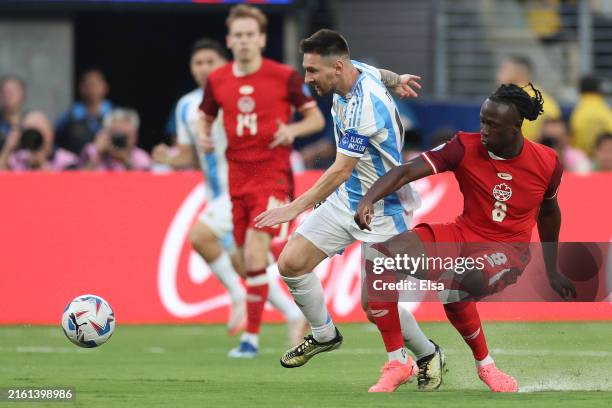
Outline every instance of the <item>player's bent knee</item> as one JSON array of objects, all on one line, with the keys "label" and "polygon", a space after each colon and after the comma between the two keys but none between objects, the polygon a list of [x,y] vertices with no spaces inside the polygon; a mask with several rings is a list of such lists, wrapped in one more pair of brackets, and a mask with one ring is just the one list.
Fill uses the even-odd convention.
[{"label": "player's bent knee", "polygon": [[279,272],[282,276],[287,277],[296,277],[302,275],[304,272],[304,263],[299,257],[295,257],[291,256],[290,251],[283,251],[280,256],[278,260],[278,264]]}]

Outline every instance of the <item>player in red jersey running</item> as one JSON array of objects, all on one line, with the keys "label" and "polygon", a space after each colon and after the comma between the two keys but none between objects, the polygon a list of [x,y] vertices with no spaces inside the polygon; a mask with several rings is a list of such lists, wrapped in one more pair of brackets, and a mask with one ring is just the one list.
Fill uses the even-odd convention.
[{"label": "player in red jersey running", "polygon": [[[232,50],[234,61],[210,73],[200,110],[205,114],[200,139],[203,150],[210,151],[214,147],[209,128],[218,112],[222,110],[224,126],[227,134],[227,146],[226,155],[228,163],[229,189],[232,205],[233,233],[236,244],[243,257],[247,278],[247,327],[241,338],[240,345],[229,353],[230,357],[256,357],[258,349],[258,338],[264,306],[268,295],[268,281],[266,270],[272,237],[286,234],[288,225],[255,229],[254,218],[260,213],[290,201],[293,193],[293,178],[289,160],[294,139],[320,131],[324,125],[323,116],[299,74],[291,67],[262,57],[262,51],[266,43],[266,17],[259,9],[244,4],[232,8],[226,22],[228,27],[227,46]],[[302,120],[289,124],[295,110],[303,116]]]},{"label": "player in red jersey running", "polygon": [[[489,353],[480,319],[474,300],[496,292],[515,281],[529,261],[528,243],[536,220],[540,238],[543,243],[557,243],[561,221],[561,214],[556,197],[562,174],[562,168],[554,150],[525,139],[520,130],[524,119],[535,120],[542,111],[541,94],[534,88],[535,96],[531,97],[521,88],[515,85],[502,85],[483,103],[480,113],[480,133],[459,132],[452,140],[427,152],[401,166],[394,168],[377,181],[362,199],[355,214],[355,220],[361,229],[370,229],[374,203],[408,183],[440,172],[453,171],[464,197],[464,211],[450,224],[419,224],[412,230],[397,236],[387,242],[389,248],[401,248],[403,253],[416,257],[424,254],[430,257],[441,256],[483,256],[500,247],[507,249],[491,264],[484,262],[484,269],[465,272],[462,280],[471,282],[468,287],[480,289],[467,301],[446,303],[444,307],[447,317],[471,349],[474,356],[479,377],[494,392],[515,392],[519,389],[517,381],[497,368]],[[556,271],[557,245],[543,245],[547,275],[552,288],[564,299],[576,295],[572,282]],[[422,279],[438,279],[442,271],[417,271],[416,276]],[[489,243],[483,246],[468,243]]]}]

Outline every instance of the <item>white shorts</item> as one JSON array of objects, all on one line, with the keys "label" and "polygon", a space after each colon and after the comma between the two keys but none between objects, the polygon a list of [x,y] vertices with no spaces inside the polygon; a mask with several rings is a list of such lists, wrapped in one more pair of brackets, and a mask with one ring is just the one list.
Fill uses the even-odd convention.
[{"label": "white shorts", "polygon": [[198,221],[210,228],[213,233],[220,241],[225,249],[229,250],[235,247],[233,236],[232,211],[231,201],[229,195],[225,194],[207,202],[207,204],[198,217]]},{"label": "white shorts", "polygon": [[350,213],[335,206],[327,201],[316,208],[297,229],[296,232],[306,238],[329,257],[341,252],[348,246],[356,241],[371,242],[383,242],[399,234],[408,230],[412,220],[412,212],[408,213],[405,212],[390,216],[375,216],[371,223],[372,231],[362,230],[358,227]]}]

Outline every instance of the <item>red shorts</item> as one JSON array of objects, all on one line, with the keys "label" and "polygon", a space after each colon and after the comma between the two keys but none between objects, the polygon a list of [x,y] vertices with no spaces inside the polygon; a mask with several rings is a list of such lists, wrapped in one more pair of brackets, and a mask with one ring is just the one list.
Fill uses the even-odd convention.
[{"label": "red shorts", "polygon": [[[289,194],[284,191],[265,190],[257,193],[247,194],[231,197],[232,206],[233,232],[234,239],[237,247],[242,247],[245,241],[247,228],[255,228],[255,217],[267,210],[289,203],[291,198]],[[285,223],[274,227],[257,228],[257,230],[267,233],[272,237],[287,236],[289,223]]]},{"label": "red shorts", "polygon": [[[526,267],[530,260],[529,243],[515,243],[487,242],[472,231],[466,230],[455,223],[422,223],[413,228],[426,248],[426,257],[433,258],[452,259],[456,261],[461,258],[462,272],[458,273],[458,268],[453,272],[437,268],[429,269],[427,279],[448,281],[450,275],[454,285],[461,286],[463,272],[477,273],[482,274],[482,296],[473,296],[477,298],[487,296],[500,291],[508,285],[515,283]],[[446,274],[445,279],[441,274]],[[455,266],[461,264],[455,262]]]}]

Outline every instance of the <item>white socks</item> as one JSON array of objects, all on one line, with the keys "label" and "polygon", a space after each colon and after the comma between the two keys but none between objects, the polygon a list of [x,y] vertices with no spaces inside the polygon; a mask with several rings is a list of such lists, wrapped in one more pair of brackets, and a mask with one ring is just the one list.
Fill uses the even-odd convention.
[{"label": "white socks", "polygon": [[245,332],[242,333],[240,341],[243,342],[247,342],[254,346],[256,348],[258,348],[258,335],[256,334],[249,333],[245,331]]},{"label": "white socks", "polygon": [[402,333],[406,347],[413,352],[417,360],[434,353],[435,351],[435,346],[424,334],[411,312],[398,304],[398,308]]},{"label": "white socks", "polygon": [[278,281],[279,273],[277,263],[267,266],[266,270],[269,286],[268,300],[270,304],[282,313],[285,317],[287,321],[293,321],[302,317],[302,313],[296,304],[284,292]]},{"label": "white socks", "polygon": [[232,303],[236,303],[245,299],[246,293],[241,283],[240,278],[236,271],[234,269],[229,256],[225,251],[216,259],[208,264],[212,272],[219,280],[228,291]]},{"label": "white socks", "polygon": [[405,349],[403,347],[399,349],[391,352],[387,352],[388,356],[388,361],[399,360],[402,364],[406,364],[408,360],[408,357]]},{"label": "white socks", "polygon": [[335,338],[336,334],[335,327],[326,307],[323,288],[319,279],[315,273],[311,272],[301,276],[293,278],[287,277],[282,277],[286,284],[287,284],[295,302],[311,325],[313,336],[318,342],[326,342]]},{"label": "white socks", "polygon": [[475,364],[477,369],[480,367],[490,364],[494,363],[494,361],[490,355],[488,354],[486,358],[482,360],[475,360]]}]

